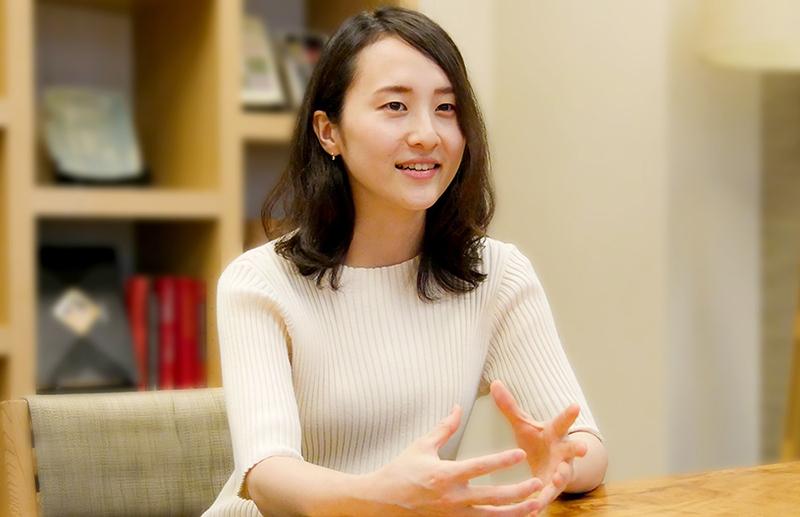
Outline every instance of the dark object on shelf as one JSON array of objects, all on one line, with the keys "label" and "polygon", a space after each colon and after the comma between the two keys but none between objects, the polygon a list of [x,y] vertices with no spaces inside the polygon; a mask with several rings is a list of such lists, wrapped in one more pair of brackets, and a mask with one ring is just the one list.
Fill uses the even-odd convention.
[{"label": "dark object on shelf", "polygon": [[290,99],[293,107],[298,108],[302,103],[306,88],[321,53],[328,39],[327,35],[310,31],[305,32],[289,32],[282,35],[281,51],[284,72],[290,94]]},{"label": "dark object on shelf", "polygon": [[37,387],[41,391],[88,390],[100,388],[125,387],[137,384],[137,376],[123,298],[122,284],[114,248],[98,246],[87,247],[41,246],[39,250],[39,279]]},{"label": "dark object on shelf", "polygon": [[59,169],[57,165],[54,165],[54,173],[57,183],[69,186],[71,185],[78,186],[145,186],[151,184],[151,176],[150,169],[144,169],[140,175],[135,177],[115,180],[94,180],[90,178],[78,178],[74,175]]}]

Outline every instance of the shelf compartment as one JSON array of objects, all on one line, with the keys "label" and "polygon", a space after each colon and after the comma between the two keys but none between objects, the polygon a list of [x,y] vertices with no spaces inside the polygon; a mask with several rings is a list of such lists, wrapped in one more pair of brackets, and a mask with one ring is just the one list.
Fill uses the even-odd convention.
[{"label": "shelf compartment", "polygon": [[[135,274],[142,274],[154,277],[165,275],[188,276],[203,280],[206,291],[206,335],[205,347],[208,367],[213,371],[216,348],[212,348],[213,316],[212,303],[221,265],[220,252],[220,224],[215,221],[196,221],[106,220],[86,219],[64,220],[42,219],[37,224],[37,249],[43,246],[68,247],[107,247],[114,250],[121,288],[124,280]],[[41,331],[38,335],[36,367],[38,381],[36,390],[52,389],[47,372],[52,372],[56,351],[69,352],[64,345],[74,346],[56,336],[51,337],[52,341],[45,339]],[[75,361],[91,360],[79,353],[72,361],[72,370],[80,370],[80,363]],[[92,389],[104,391],[123,388],[103,385]],[[51,312],[46,308],[38,308],[37,317]],[[126,346],[125,340],[120,340],[116,346]],[[118,332],[127,332],[127,328],[119,327]],[[40,280],[37,280],[37,293],[41,288]],[[120,358],[125,353],[115,353],[114,357]],[[120,289],[119,296],[124,300],[124,294]],[[81,284],[76,284],[77,289],[82,289]],[[61,288],[69,287],[66,282]]]},{"label": "shelf compartment", "polygon": [[220,195],[216,192],[142,188],[122,188],[56,187],[38,187],[34,190],[32,204],[35,215],[39,217],[60,218],[78,218],[82,217],[120,219],[215,219],[220,216],[221,204]]},{"label": "shelf compartment", "polygon": [[277,113],[253,113],[243,112],[240,117],[240,124],[242,137],[245,142],[252,143],[281,144],[286,144],[290,142],[297,114],[293,112]]},{"label": "shelf compartment", "polygon": [[[124,1],[118,0],[62,1],[35,2],[38,89],[67,84],[112,89],[128,93],[131,100],[131,110],[145,168],[150,174],[152,187],[214,190],[221,185],[222,147],[220,143],[221,119],[220,66],[224,46],[220,44],[221,30],[217,18],[221,3],[216,0]],[[50,158],[42,148],[37,157],[37,185],[57,184]]]}]

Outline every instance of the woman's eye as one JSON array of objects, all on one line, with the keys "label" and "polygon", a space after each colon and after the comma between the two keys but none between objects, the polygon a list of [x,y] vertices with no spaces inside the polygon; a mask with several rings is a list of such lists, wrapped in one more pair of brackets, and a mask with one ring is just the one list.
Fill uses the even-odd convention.
[{"label": "woman's eye", "polygon": [[[406,109],[405,105],[401,102],[397,101],[393,101],[384,105],[383,108],[388,109],[391,111],[402,111]],[[438,105],[437,110],[447,112],[456,112],[456,106],[451,103],[446,103]]]},{"label": "woman's eye", "polygon": [[393,101],[386,104],[384,107],[388,107],[391,111],[399,111],[404,107],[403,103],[397,101]]}]

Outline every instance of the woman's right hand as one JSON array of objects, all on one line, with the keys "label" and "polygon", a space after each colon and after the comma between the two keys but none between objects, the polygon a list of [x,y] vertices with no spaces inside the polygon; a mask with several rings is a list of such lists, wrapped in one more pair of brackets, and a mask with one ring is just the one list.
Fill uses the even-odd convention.
[{"label": "woman's right hand", "polygon": [[542,482],[536,477],[514,485],[490,486],[470,486],[470,479],[512,466],[525,460],[526,456],[522,449],[514,449],[460,461],[441,460],[438,456],[438,451],[458,429],[461,417],[461,409],[457,404],[451,413],[436,426],[431,432],[415,441],[389,464],[366,476],[371,489],[368,497],[376,503],[376,515],[407,516],[497,516],[512,517],[534,515],[541,507],[535,498],[526,499],[543,487]]}]

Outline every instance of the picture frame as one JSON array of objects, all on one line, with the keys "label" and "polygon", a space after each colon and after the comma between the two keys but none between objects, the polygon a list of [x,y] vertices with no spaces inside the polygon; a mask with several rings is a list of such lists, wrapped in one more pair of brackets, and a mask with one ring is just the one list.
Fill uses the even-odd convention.
[{"label": "picture frame", "polygon": [[148,172],[143,162],[142,155],[134,126],[129,97],[123,91],[82,86],[60,85],[46,88],[42,93],[43,107],[41,114],[44,142],[52,162],[56,179],[61,182],[88,184],[140,184],[148,181]]},{"label": "picture frame", "polygon": [[241,101],[245,107],[258,108],[281,108],[286,106],[287,100],[281,81],[278,62],[266,22],[257,16],[245,15],[243,19],[242,34],[242,78]]},{"label": "picture frame", "polygon": [[41,244],[38,250],[38,280],[37,334],[38,338],[37,391],[54,393],[75,391],[118,388],[133,389],[138,379],[123,297],[119,257],[116,249],[107,245],[71,245]]}]

